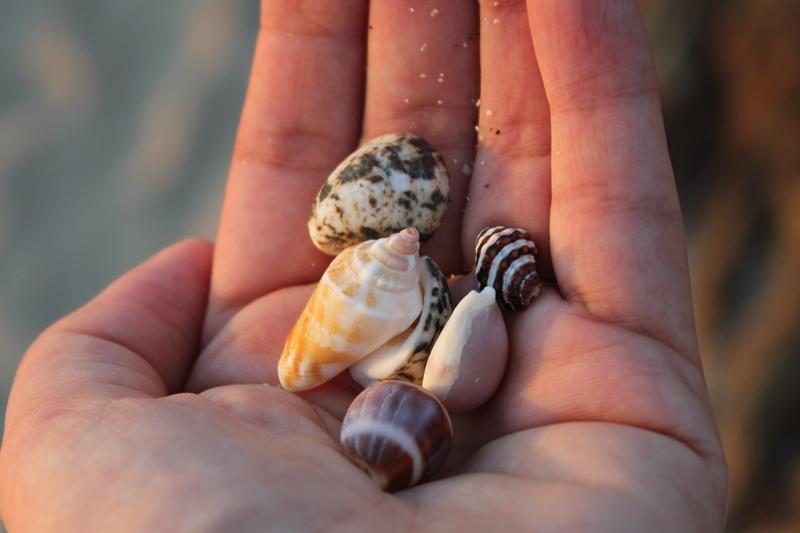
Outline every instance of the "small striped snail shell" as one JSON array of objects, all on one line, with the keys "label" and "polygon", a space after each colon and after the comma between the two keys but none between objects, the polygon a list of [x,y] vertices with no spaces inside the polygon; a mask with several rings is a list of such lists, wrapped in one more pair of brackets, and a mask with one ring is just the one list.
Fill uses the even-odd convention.
[{"label": "small striped snail shell", "polygon": [[537,269],[535,257],[538,253],[535,245],[527,231],[521,229],[501,226],[494,226],[483,230],[477,235],[475,252],[476,258],[476,276],[481,290],[488,286],[495,288],[498,305],[508,310],[521,310],[529,306],[541,291],[541,282]]},{"label": "small striped snail shell", "polygon": [[348,410],[343,421],[340,440],[351,459],[369,475],[383,490],[391,492],[408,488],[433,474],[444,462],[448,454],[452,437],[452,426],[449,415],[439,400],[431,393],[411,383],[391,380],[378,382],[368,387],[355,398]]}]

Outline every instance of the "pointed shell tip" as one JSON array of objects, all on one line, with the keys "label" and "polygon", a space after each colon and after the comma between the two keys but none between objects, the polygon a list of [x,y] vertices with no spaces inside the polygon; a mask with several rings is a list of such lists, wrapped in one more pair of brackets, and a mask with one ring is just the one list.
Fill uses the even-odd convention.
[{"label": "pointed shell tip", "polygon": [[414,227],[408,227],[390,237],[388,243],[389,248],[397,253],[405,255],[411,255],[417,253],[419,249],[419,233]]}]

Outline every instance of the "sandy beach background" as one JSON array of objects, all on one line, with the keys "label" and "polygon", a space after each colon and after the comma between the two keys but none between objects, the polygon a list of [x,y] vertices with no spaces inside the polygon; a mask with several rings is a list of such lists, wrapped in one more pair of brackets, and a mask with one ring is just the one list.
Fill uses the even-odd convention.
[{"label": "sandy beach background", "polygon": [[[3,407],[19,360],[27,346],[46,325],[90,298],[110,281],[172,241],[191,234],[213,239],[258,21],[256,0],[173,0],[169,2],[131,2],[127,0],[5,0],[0,18],[0,340],[0,401]],[[730,531],[800,531],[800,336],[800,43],[800,4],[791,0],[762,2],[739,0],[640,1],[654,41],[671,151],[688,228],[696,312],[707,376],[731,468]]]},{"label": "sandy beach background", "polygon": [[37,333],[51,322],[88,299],[110,281],[172,241],[191,235],[213,238],[258,23],[257,2],[236,0],[176,0],[161,3],[118,1],[91,2],[78,0],[33,2],[16,0],[5,3],[0,21],[0,336],[3,340],[0,375],[4,401],[19,357]]}]

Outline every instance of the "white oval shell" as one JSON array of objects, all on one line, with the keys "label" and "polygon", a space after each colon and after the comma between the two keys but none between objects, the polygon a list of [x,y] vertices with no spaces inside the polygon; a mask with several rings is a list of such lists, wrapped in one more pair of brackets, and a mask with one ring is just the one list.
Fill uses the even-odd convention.
[{"label": "white oval shell", "polygon": [[288,391],[301,391],[315,387],[332,378],[360,359],[409,327],[419,315],[422,307],[418,260],[418,241],[414,241],[414,253],[398,254],[390,249],[389,243],[393,237],[371,241],[347,249],[334,259],[325,272],[288,337],[278,366],[280,383]]},{"label": "white oval shell", "polygon": [[508,352],[508,338],[502,314],[495,301],[495,290],[487,286],[479,293],[473,290],[459,302],[434,345],[428,360],[423,379],[423,387],[434,393],[451,412],[468,412],[484,404],[494,393],[501,381],[506,367]]},{"label": "white oval shell", "polygon": [[420,278],[423,295],[422,312],[413,325],[407,330],[394,338],[350,367],[350,373],[355,380],[365,387],[377,381],[389,379],[396,379],[421,384],[427,358],[436,339],[450,316],[452,309],[452,301],[448,283],[433,259],[422,255],[420,263]]},{"label": "white oval shell", "polygon": [[334,256],[348,246],[367,240],[387,236],[406,227],[414,227],[420,232],[422,241],[427,240],[440,224],[449,203],[450,185],[446,166],[440,155],[424,140],[410,133],[382,135],[365,144],[345,159],[330,175],[316,197],[308,225],[311,238],[317,249]]}]

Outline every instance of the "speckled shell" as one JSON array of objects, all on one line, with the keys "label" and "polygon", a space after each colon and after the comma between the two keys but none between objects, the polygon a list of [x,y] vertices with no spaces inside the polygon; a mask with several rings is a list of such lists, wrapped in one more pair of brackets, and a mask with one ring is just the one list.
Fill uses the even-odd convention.
[{"label": "speckled shell", "polygon": [[411,227],[387,238],[371,241],[346,249],[329,265],[288,337],[278,367],[279,379],[285,390],[300,391],[315,387],[329,380],[363,357],[410,327],[419,315],[422,307],[422,295],[420,287],[418,233]]},{"label": "speckled shell", "polygon": [[452,309],[452,300],[448,284],[440,269],[430,257],[422,256],[420,261],[421,273],[420,278],[423,294],[422,313],[411,327],[350,367],[351,376],[364,387],[380,380],[394,379],[421,384],[427,359],[434,342],[450,316]]},{"label": "speckled shell", "polygon": [[479,293],[473,290],[459,302],[432,349],[425,370],[422,386],[436,395],[451,413],[461,413],[473,410],[487,402],[499,386],[506,368],[508,353],[508,338],[502,314],[495,300],[495,290],[491,287],[486,287]]},{"label": "speckled shell", "polygon": [[498,303],[504,308],[510,310],[520,310],[528,307],[541,291],[541,283],[537,269],[536,261],[537,249],[530,236],[525,230],[500,226],[487,228],[480,232],[476,240],[476,277],[481,289],[489,285],[495,289]]},{"label": "speckled shell", "polygon": [[383,135],[365,144],[345,159],[330,175],[316,197],[308,225],[311,238],[316,247],[325,253],[336,255],[348,246],[370,239],[384,237],[407,227],[415,227],[420,233],[423,241],[427,240],[439,226],[450,200],[450,188],[447,168],[442,158],[425,140],[409,133]]},{"label": "speckled shell", "polygon": [[452,426],[448,413],[436,397],[418,386],[401,381],[382,381],[369,386],[357,396],[349,408],[343,420],[340,440],[343,447],[357,465],[364,469],[383,490],[394,491],[408,488],[430,476],[443,464],[448,454],[452,437]]}]

